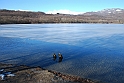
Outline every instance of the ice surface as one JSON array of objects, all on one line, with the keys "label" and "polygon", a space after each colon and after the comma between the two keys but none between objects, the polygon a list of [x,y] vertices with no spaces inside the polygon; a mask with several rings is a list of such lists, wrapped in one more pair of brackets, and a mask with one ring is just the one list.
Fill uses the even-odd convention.
[{"label": "ice surface", "polygon": [[[32,24],[27,25],[23,24],[24,25],[1,25],[0,28],[0,53],[1,57],[0,62],[12,63],[17,64],[24,64],[34,66],[40,66],[44,68],[75,75],[88,78],[102,80],[100,81],[105,81],[105,83],[123,83],[124,75],[123,69],[124,69],[123,63],[124,61],[124,30],[124,25],[122,24]],[[57,53],[61,52],[63,56],[63,58],[62,62],[58,63],[57,61],[53,61],[53,53],[59,54]],[[57,59],[58,61],[58,57],[57,55]]]}]

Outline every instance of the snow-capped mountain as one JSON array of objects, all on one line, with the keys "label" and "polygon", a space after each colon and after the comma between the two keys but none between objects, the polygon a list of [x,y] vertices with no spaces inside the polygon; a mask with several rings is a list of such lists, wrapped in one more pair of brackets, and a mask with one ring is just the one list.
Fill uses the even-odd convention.
[{"label": "snow-capped mountain", "polygon": [[105,15],[104,14],[106,15],[109,14],[120,14],[124,13],[124,9],[117,8],[113,8],[111,9],[105,9],[97,12],[97,13]]},{"label": "snow-capped mountain", "polygon": [[105,18],[119,19],[124,19],[124,9],[117,8],[113,8],[111,9],[104,9],[100,11],[92,12],[88,12],[84,13],[84,15],[88,15],[95,16],[93,15],[102,16]]},{"label": "snow-capped mountain", "polygon": [[117,8],[113,8],[111,9],[104,9],[100,11],[92,12],[87,12],[83,14],[88,15],[92,15],[97,14],[95,15],[100,15],[104,16],[105,15],[118,14],[124,14],[124,9]]}]

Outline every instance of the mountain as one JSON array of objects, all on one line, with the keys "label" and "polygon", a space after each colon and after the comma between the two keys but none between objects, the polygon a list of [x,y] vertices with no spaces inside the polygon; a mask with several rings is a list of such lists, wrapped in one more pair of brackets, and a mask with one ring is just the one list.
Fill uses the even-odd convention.
[{"label": "mountain", "polygon": [[105,15],[116,14],[123,14],[124,13],[124,9],[117,8],[114,8],[110,9],[105,9],[97,12],[97,13]]},{"label": "mountain", "polygon": [[119,19],[124,19],[124,9],[116,8],[112,8],[110,9],[104,9],[100,11],[92,12],[87,12],[83,14],[85,15],[96,15],[108,17]]},{"label": "mountain", "polygon": [[91,12],[87,12],[83,14],[85,15],[95,15],[93,14],[100,15],[105,16],[105,15],[118,14],[124,14],[124,9],[117,8],[114,8],[110,9],[102,9],[104,10],[93,12],[95,11]]}]

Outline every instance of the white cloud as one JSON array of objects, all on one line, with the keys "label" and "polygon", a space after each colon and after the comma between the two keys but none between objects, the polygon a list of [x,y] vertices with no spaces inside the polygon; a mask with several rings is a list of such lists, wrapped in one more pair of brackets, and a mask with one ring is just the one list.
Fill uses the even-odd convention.
[{"label": "white cloud", "polygon": [[77,12],[64,9],[65,10],[56,10],[45,12],[48,14],[58,14],[56,13],[65,14],[73,14],[74,15],[83,14],[83,12]]},{"label": "white cloud", "polygon": [[19,10],[14,10],[17,11],[30,11],[32,10],[27,10],[17,9]]}]

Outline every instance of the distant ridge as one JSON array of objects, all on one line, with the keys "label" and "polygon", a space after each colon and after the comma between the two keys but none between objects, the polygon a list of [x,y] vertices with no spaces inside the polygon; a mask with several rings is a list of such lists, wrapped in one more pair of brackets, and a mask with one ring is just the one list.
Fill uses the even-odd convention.
[{"label": "distant ridge", "polygon": [[104,9],[99,11],[93,12],[88,12],[81,14],[78,15],[62,14],[58,12],[57,14],[47,14],[43,12],[38,12],[28,11],[18,10],[14,10],[0,9],[0,24],[25,24],[42,23],[114,23],[121,24],[123,23],[124,25],[124,9],[116,8],[113,8],[109,9]]},{"label": "distant ridge", "polygon": [[99,15],[105,16],[108,15],[119,15],[117,14],[121,15],[119,14],[124,15],[124,9],[117,8],[113,8],[111,9],[104,9],[100,11],[94,12],[87,12],[83,14],[87,15],[85,14],[92,15],[94,14]]}]

